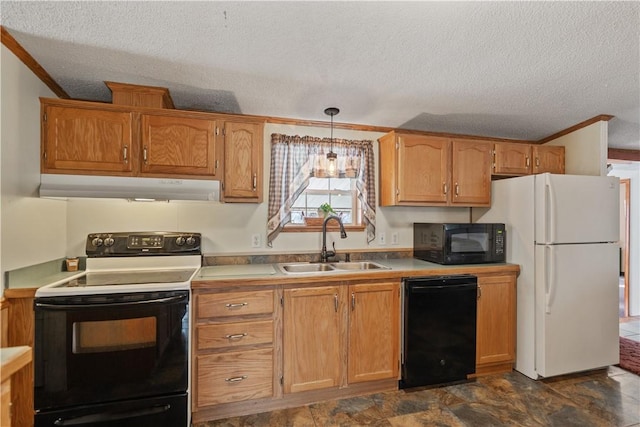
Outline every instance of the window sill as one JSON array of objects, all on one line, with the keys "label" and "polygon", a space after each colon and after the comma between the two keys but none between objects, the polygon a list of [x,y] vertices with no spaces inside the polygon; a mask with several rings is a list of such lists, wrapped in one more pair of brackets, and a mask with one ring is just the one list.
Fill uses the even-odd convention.
[{"label": "window sill", "polygon": [[[322,232],[322,226],[312,226],[300,224],[293,225],[289,224],[282,228],[281,232]],[[365,230],[365,225],[345,225],[344,227],[347,232],[350,231],[356,232]],[[327,224],[327,231],[333,232],[340,231],[339,225],[333,224]]]}]

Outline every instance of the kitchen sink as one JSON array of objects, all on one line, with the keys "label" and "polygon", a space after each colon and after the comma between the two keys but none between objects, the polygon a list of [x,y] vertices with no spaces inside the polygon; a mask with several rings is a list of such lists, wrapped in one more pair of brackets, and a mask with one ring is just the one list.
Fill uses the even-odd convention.
[{"label": "kitchen sink", "polygon": [[354,271],[358,271],[382,269],[386,269],[390,268],[371,261],[359,261],[357,262],[344,262],[322,263],[289,263],[279,264],[278,267],[286,274],[316,273],[320,273]]},{"label": "kitchen sink", "polygon": [[371,261],[360,261],[358,262],[344,262],[330,263],[334,268],[340,270],[365,270],[384,269],[388,269],[388,267],[382,265]]},{"label": "kitchen sink", "polygon": [[321,272],[334,271],[334,267],[332,265],[324,263],[297,263],[293,264],[282,264],[278,266],[286,273],[316,273]]}]

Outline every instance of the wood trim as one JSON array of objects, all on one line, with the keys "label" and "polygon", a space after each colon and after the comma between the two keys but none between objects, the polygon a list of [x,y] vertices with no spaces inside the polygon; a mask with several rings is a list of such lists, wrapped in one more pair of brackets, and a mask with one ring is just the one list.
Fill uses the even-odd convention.
[{"label": "wood trim", "polygon": [[636,161],[640,161],[640,150],[620,149],[612,148],[608,148],[608,159],[617,160]]},{"label": "wood trim", "polygon": [[48,73],[9,33],[4,26],[0,26],[1,42],[15,55],[50,89],[60,98],[71,98],[66,92]]},{"label": "wood trim", "polygon": [[608,121],[615,117],[611,115],[602,114],[589,119],[579,123],[571,127],[556,133],[533,143],[542,144],[553,140],[570,133],[600,121]]},{"label": "wood trim", "polygon": [[625,215],[625,244],[623,261],[624,269],[624,317],[629,317],[629,268],[630,260],[629,256],[630,244],[629,240],[630,238],[630,190],[631,180],[627,178],[620,180],[620,183],[625,185],[624,203]]}]

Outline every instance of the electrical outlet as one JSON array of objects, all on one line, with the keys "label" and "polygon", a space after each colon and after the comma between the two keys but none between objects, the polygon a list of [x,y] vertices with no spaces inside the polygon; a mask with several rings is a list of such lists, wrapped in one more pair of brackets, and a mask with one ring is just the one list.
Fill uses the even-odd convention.
[{"label": "electrical outlet", "polygon": [[386,245],[386,234],[384,232],[380,232],[379,235],[378,240],[379,238],[379,245]]},{"label": "electrical outlet", "polygon": [[391,236],[391,244],[394,245],[398,245],[399,243],[399,233],[397,232],[393,232]]},{"label": "electrical outlet", "polygon": [[256,248],[262,247],[261,246],[261,235],[259,234],[253,234],[251,237],[251,247]]}]

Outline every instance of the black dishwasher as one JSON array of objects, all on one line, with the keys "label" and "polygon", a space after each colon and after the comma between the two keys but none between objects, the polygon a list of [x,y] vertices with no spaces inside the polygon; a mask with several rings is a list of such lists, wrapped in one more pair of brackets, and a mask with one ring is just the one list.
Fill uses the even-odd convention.
[{"label": "black dishwasher", "polygon": [[405,279],[403,295],[402,374],[399,388],[406,388],[448,383],[467,379],[467,375],[475,373],[476,347],[477,277],[470,275],[456,275],[452,276],[435,276]]}]

